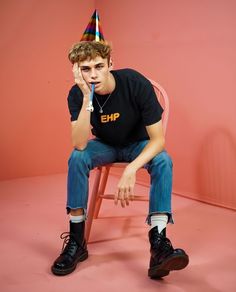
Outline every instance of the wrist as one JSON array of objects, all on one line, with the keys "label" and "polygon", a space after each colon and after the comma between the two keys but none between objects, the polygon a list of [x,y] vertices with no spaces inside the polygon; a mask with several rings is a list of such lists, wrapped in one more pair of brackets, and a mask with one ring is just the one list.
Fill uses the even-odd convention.
[{"label": "wrist", "polygon": [[132,162],[128,164],[125,169],[125,172],[131,173],[135,174],[137,172],[138,168],[135,164],[136,163]]},{"label": "wrist", "polygon": [[90,100],[90,95],[89,94],[85,94],[83,97],[83,102],[87,104]]}]

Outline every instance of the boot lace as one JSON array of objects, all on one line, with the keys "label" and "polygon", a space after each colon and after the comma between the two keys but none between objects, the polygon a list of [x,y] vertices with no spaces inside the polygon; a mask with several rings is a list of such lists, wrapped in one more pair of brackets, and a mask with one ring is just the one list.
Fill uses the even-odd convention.
[{"label": "boot lace", "polygon": [[164,253],[173,249],[172,245],[169,239],[159,235],[155,234],[155,235],[153,239],[153,243],[152,247],[154,250],[158,250],[160,253],[160,246],[163,253],[164,251]]},{"label": "boot lace", "polygon": [[74,235],[69,232],[63,232],[60,236],[60,238],[64,240],[63,243],[61,253],[63,254],[67,253],[70,254],[68,255],[73,254],[75,246],[75,245],[79,246],[79,245],[76,240],[74,236]]},{"label": "boot lace", "polygon": [[165,245],[164,243],[163,248],[165,250],[172,250],[173,248],[171,243],[169,239],[168,238],[164,238]]}]

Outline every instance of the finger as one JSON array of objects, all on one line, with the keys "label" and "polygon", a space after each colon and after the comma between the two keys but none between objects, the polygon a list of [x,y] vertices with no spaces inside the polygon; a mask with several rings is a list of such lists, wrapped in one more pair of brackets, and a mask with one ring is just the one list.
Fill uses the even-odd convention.
[{"label": "finger", "polygon": [[121,188],[118,190],[118,197],[120,201],[122,207],[125,207],[124,190],[125,189]]},{"label": "finger", "polygon": [[121,204],[122,208],[125,208],[125,200],[124,199],[120,199]]},{"label": "finger", "polygon": [[72,70],[74,77],[78,76],[79,72],[78,64],[76,63],[74,63]]},{"label": "finger", "polygon": [[80,70],[76,69],[74,70],[73,71],[73,75],[76,83],[83,83],[83,79],[82,81],[81,77],[79,73],[79,71]]},{"label": "finger", "polygon": [[89,89],[90,93],[92,90],[92,84],[86,82],[84,78],[80,67],[78,67],[78,76],[80,79],[82,85],[83,83],[84,88]]},{"label": "finger", "polygon": [[78,77],[81,82],[81,83],[85,83],[84,78],[83,80],[82,72],[80,67],[78,67],[78,70],[76,72],[77,77]]},{"label": "finger", "polygon": [[82,72],[80,67],[78,67],[78,73],[81,79],[82,78],[83,80],[83,77]]},{"label": "finger", "polygon": [[116,192],[114,196],[114,204],[117,205],[118,203],[118,192]]},{"label": "finger", "polygon": [[78,63],[76,62],[74,63],[72,68],[74,69],[72,70],[78,70]]},{"label": "finger", "polygon": [[80,77],[81,79],[82,75],[81,70],[77,63],[74,63],[72,71],[75,77]]},{"label": "finger", "polygon": [[124,195],[125,203],[128,207],[129,203],[129,189],[127,189],[124,191]]},{"label": "finger", "polygon": [[130,187],[129,190],[129,196],[131,201],[135,200],[134,199],[134,192],[133,187]]}]

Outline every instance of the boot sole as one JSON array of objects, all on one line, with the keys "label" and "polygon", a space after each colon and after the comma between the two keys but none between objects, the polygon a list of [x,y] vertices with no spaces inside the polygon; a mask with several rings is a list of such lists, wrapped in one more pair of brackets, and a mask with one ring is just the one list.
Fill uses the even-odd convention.
[{"label": "boot sole", "polygon": [[153,279],[157,278],[161,278],[168,275],[170,271],[176,270],[180,270],[185,268],[188,264],[189,263],[189,259],[187,255],[176,255],[168,258],[159,265],[149,268],[148,272],[148,276]]},{"label": "boot sole", "polygon": [[52,273],[55,275],[62,276],[72,273],[76,268],[78,263],[81,262],[82,262],[88,258],[88,253],[87,251],[81,255],[77,260],[73,266],[67,269],[62,270],[58,269],[53,266],[51,268]]}]

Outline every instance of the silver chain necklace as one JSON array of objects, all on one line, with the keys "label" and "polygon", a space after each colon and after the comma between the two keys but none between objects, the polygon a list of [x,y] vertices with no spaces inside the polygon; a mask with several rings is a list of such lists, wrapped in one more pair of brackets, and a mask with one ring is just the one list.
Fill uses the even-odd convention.
[{"label": "silver chain necklace", "polygon": [[103,114],[101,113],[103,113],[103,108],[109,99],[112,93],[113,92],[111,92],[105,101],[102,106],[100,104],[97,98],[95,92],[94,95],[96,100],[99,107],[99,113]]}]

